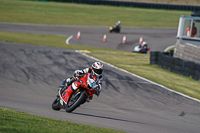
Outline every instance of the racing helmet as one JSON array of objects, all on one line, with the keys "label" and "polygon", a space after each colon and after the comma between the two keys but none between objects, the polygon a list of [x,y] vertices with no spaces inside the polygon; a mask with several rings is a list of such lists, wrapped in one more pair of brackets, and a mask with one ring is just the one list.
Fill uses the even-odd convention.
[{"label": "racing helmet", "polygon": [[146,42],[143,42],[142,45],[143,46],[147,44]]},{"label": "racing helmet", "polygon": [[95,73],[93,74],[99,75],[103,73],[103,64],[99,62],[94,62],[92,65],[92,71]]},{"label": "racing helmet", "polygon": [[118,21],[119,26],[121,23],[121,21]]}]

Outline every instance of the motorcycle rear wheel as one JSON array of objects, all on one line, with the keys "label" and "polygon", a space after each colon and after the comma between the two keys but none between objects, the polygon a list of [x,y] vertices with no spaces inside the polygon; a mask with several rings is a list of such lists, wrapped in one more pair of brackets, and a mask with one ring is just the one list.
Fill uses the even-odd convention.
[{"label": "motorcycle rear wheel", "polygon": [[60,110],[59,105],[60,98],[58,97],[53,101],[52,105],[52,109],[55,110],[59,111]]},{"label": "motorcycle rear wheel", "polygon": [[73,111],[83,103],[83,100],[84,102],[86,98],[86,94],[83,90],[83,92],[78,92],[73,95],[76,95],[76,97],[72,96],[73,97],[70,97],[69,101],[66,107],[66,112],[70,113],[71,112]]}]

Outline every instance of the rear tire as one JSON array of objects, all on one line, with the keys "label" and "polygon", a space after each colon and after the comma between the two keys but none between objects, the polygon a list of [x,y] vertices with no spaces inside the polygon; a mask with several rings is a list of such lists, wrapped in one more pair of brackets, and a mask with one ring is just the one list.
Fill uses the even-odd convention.
[{"label": "rear tire", "polygon": [[84,100],[85,102],[86,97],[86,93],[84,91],[79,94],[78,95],[75,101],[73,101],[75,102],[71,104],[73,105],[69,105],[69,104],[72,100],[73,97],[70,97],[69,101],[66,108],[66,112],[70,113],[71,112],[75,110],[75,109],[81,105],[79,104],[82,104]]},{"label": "rear tire", "polygon": [[59,105],[60,98],[58,97],[53,101],[52,105],[52,109],[58,111],[60,110]]}]

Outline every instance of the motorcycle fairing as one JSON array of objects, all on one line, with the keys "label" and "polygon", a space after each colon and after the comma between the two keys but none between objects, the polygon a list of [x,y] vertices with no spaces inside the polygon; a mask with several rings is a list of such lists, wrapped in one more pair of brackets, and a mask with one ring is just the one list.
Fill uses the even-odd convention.
[{"label": "motorcycle fairing", "polygon": [[140,50],[140,49],[139,45],[135,47],[134,50],[135,52],[139,52]]},{"label": "motorcycle fairing", "polygon": [[88,88],[88,86],[91,90],[91,92],[88,92],[88,97],[92,97],[93,95],[93,93],[97,93],[97,89],[96,89],[98,86],[98,82],[97,84],[95,80],[90,78],[90,73],[88,73],[84,75],[81,79],[74,82],[63,92],[61,96],[60,103],[62,106],[66,106],[71,95],[72,94],[71,91],[75,92],[79,90],[79,88]]},{"label": "motorcycle fairing", "polygon": [[75,91],[80,85],[79,85],[75,82],[73,82],[71,86],[71,89]]},{"label": "motorcycle fairing", "polygon": [[[60,93],[60,90],[59,93],[58,92],[60,99],[60,101],[59,101],[62,106],[65,107],[67,104],[64,100]],[[65,91],[65,93],[66,93],[66,92]],[[64,94],[64,93],[63,92],[63,94]]]}]

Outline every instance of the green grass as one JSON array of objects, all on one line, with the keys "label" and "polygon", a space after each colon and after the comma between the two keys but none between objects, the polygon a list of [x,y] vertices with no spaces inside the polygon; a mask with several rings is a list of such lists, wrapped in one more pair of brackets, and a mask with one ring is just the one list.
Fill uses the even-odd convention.
[{"label": "green grass", "polygon": [[122,132],[114,130],[102,128],[81,124],[77,124],[70,122],[52,119],[39,116],[33,115],[26,113],[12,110],[4,108],[0,108],[0,133],[90,133],[91,131],[97,133],[122,133]]},{"label": "green grass", "polygon": [[0,21],[3,22],[27,23],[43,24],[58,25],[85,25],[92,26],[90,25],[97,26],[110,26],[114,24],[120,19],[122,23],[122,26],[137,27],[177,27],[180,15],[184,14],[185,15],[189,15],[192,13],[188,11],[162,10],[160,10],[139,8],[106,6],[90,5],[85,5],[69,3],[42,2],[31,1],[11,0],[0,0]]}]

